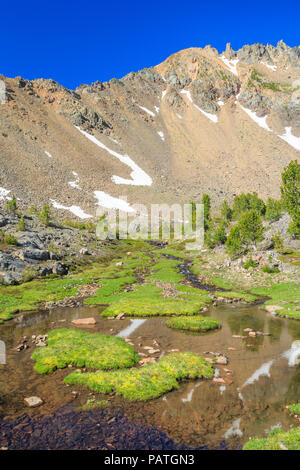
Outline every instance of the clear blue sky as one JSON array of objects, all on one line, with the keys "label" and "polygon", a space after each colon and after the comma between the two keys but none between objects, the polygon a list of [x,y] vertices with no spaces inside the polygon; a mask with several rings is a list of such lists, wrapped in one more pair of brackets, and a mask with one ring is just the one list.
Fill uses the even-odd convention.
[{"label": "clear blue sky", "polygon": [[130,72],[158,64],[171,54],[187,47],[201,47],[210,44],[221,52],[225,47],[227,42],[231,42],[233,48],[238,49],[244,44],[257,42],[275,44],[282,38],[289,46],[300,45],[300,1],[254,0],[249,2],[219,1],[151,0],[147,2],[142,0],[66,1],[17,1],[0,3],[0,74],[12,77],[20,75],[28,79],[41,78],[51,78],[72,89],[83,83],[90,83],[97,80],[105,81],[114,77],[119,78]]}]

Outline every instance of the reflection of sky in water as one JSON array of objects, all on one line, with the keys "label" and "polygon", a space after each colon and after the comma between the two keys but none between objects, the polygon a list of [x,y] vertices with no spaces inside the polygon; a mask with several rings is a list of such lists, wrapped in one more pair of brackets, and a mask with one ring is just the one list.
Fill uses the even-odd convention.
[{"label": "reflection of sky in water", "polygon": [[131,319],[131,325],[130,325],[126,328],[120,332],[115,336],[119,337],[128,337],[137,329],[144,323],[148,320],[144,319]]},{"label": "reflection of sky in water", "polygon": [[254,382],[258,381],[260,377],[264,376],[271,377],[270,371],[271,367],[278,359],[283,358],[288,359],[288,366],[292,367],[298,365],[300,362],[300,340],[297,340],[292,343],[291,348],[284,352],[277,358],[271,360],[261,365],[246,381],[243,385],[242,388],[248,385],[252,385]]},{"label": "reflection of sky in water", "polygon": [[266,376],[270,377],[270,369],[274,361],[275,360],[271,360],[271,361],[265,363],[260,366],[246,381],[242,387],[242,388],[248,385],[252,384],[256,381],[262,376]]},{"label": "reflection of sky in water", "polygon": [[291,368],[292,367],[300,363],[300,340],[297,340],[292,343],[291,348],[283,353],[282,356],[288,359],[288,364]]},{"label": "reflection of sky in water", "polygon": [[243,433],[240,428],[240,424],[241,418],[237,418],[237,419],[233,421],[231,427],[225,432],[224,437],[227,438],[231,437],[232,436],[242,436],[243,434]]},{"label": "reflection of sky in water", "polygon": [[278,424],[273,425],[269,428],[265,429],[265,433],[268,434],[273,430],[276,429],[280,429],[282,427],[282,423],[280,422],[276,423]]},{"label": "reflection of sky in water", "polygon": [[195,390],[194,391],[194,387],[188,394],[186,398],[182,398],[181,400],[183,403],[190,402],[192,401],[192,397]]}]

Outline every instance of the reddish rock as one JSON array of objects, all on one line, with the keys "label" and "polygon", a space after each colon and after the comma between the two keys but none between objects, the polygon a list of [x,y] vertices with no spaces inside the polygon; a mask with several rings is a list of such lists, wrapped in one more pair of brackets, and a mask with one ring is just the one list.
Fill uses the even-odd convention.
[{"label": "reddish rock", "polygon": [[215,383],[220,384],[226,384],[226,382],[223,378],[219,377],[214,377],[212,381]]},{"label": "reddish rock", "polygon": [[93,325],[97,322],[96,321],[93,317],[88,317],[90,318],[85,318],[73,320],[72,323],[72,324],[77,325]]}]

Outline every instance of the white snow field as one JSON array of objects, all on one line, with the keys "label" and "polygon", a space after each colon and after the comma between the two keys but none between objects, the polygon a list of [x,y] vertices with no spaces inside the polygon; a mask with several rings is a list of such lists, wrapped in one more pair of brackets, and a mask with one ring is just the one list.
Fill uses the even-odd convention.
[{"label": "white snow field", "polygon": [[272,132],[272,131],[268,126],[266,122],[267,116],[267,115],[263,117],[258,117],[255,112],[251,111],[251,110],[246,108],[241,105],[240,106],[243,110],[243,111],[247,113],[249,117],[261,127],[270,132]]},{"label": "white snow field", "polygon": [[157,133],[160,137],[163,142],[165,140],[164,133],[162,131],[158,131]]},{"label": "white snow field", "polygon": [[2,187],[0,187],[0,201],[4,200],[8,200],[12,199],[7,195],[12,191],[6,189]]},{"label": "white snow field", "polygon": [[[300,137],[297,137],[292,134],[292,128],[290,127],[285,127],[285,133],[282,135],[276,135],[297,150],[300,150]],[[268,127],[266,120],[267,119],[267,115],[263,117],[258,117],[255,112],[252,111],[244,107],[239,103],[240,107],[249,115],[249,117],[261,127],[270,132],[274,132]]]},{"label": "white snow field", "polygon": [[47,151],[45,151],[45,153],[49,158],[53,158],[51,154]]},{"label": "white snow field", "polygon": [[79,189],[79,190],[83,189],[79,186],[79,178],[78,174],[74,171],[72,173],[75,177],[76,178],[75,181],[72,181],[68,182],[69,185],[75,189]]},{"label": "white snow field", "polygon": [[73,206],[65,206],[58,203],[55,200],[51,199],[50,200],[54,208],[59,209],[61,209],[69,211],[78,217],[82,219],[92,218],[93,216],[84,212],[79,206],[71,205]]},{"label": "white snow field", "polygon": [[102,207],[109,209],[118,209],[124,212],[135,212],[135,211],[125,200],[114,197],[102,191],[94,191],[94,195],[97,200],[97,204]]},{"label": "white snow field", "polygon": [[290,127],[285,127],[285,134],[281,135],[282,136],[278,135],[278,137],[279,137],[285,141],[290,145],[296,149],[296,150],[300,150],[300,137],[297,137],[292,134],[292,128]]},{"label": "white snow field", "polygon": [[109,136],[107,137],[113,142],[118,145],[120,145],[120,143],[116,140]]},{"label": "white snow field", "polygon": [[194,106],[194,107],[207,117],[209,119],[213,122],[216,123],[218,122],[218,118],[217,115],[216,115],[206,112],[203,110],[193,102],[190,91],[186,90],[181,90],[180,94],[185,94],[189,100]]},{"label": "white snow field", "polygon": [[240,61],[237,59],[231,60],[225,59],[227,58],[223,55],[220,57],[221,59],[227,67],[228,70],[237,76],[238,76],[237,67],[237,63]]},{"label": "white snow field", "polygon": [[155,113],[145,107],[138,105],[140,109],[141,109],[150,115],[150,116],[155,117]]},{"label": "white snow field", "polygon": [[277,66],[275,65],[270,65],[264,62],[261,62],[261,64],[262,64],[273,71],[276,71],[277,70]]},{"label": "white snow field", "polygon": [[152,186],[152,180],[150,176],[145,172],[127,155],[123,155],[116,152],[110,149],[105,145],[98,140],[97,138],[83,130],[79,127],[75,126],[81,133],[91,141],[101,148],[105,150],[112,155],[119,159],[119,161],[127,165],[132,169],[131,176],[132,179],[127,179],[114,175],[112,177],[112,181],[116,184],[122,184],[138,186]]}]

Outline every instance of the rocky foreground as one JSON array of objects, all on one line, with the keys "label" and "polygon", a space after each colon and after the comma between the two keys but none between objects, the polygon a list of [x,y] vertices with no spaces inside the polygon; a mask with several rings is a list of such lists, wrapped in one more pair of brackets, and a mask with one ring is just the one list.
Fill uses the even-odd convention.
[{"label": "rocky foreground", "polygon": [[82,230],[66,226],[66,225],[53,222],[50,226],[46,227],[40,222],[36,216],[24,216],[26,229],[20,233],[17,226],[22,216],[6,211],[0,212],[0,231],[11,234],[16,239],[9,242],[13,244],[3,242],[0,246],[0,274],[3,283],[8,285],[15,284],[38,277],[44,277],[52,274],[61,276],[66,275],[73,269],[82,263],[85,264],[99,255],[104,250],[97,241],[94,225],[91,230]]}]

